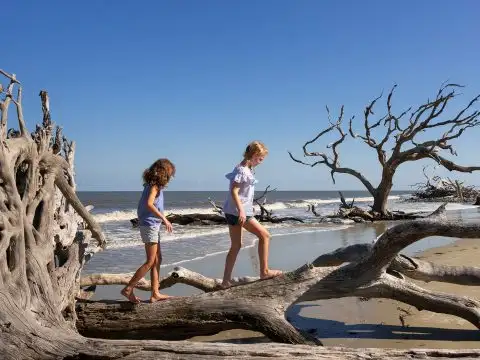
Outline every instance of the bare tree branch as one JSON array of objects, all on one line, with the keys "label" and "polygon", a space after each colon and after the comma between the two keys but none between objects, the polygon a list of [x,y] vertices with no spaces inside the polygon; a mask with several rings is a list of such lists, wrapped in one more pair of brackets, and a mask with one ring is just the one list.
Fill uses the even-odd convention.
[{"label": "bare tree branch", "polygon": [[[333,182],[335,183],[334,173],[342,173],[352,175],[362,182],[365,187],[374,198],[373,212],[381,214],[388,217],[386,202],[393,185],[393,178],[399,165],[405,162],[431,158],[440,165],[451,171],[470,172],[480,170],[479,166],[462,166],[438,154],[443,150],[449,151],[451,155],[456,155],[456,151],[449,142],[458,138],[470,128],[477,127],[480,123],[480,110],[471,110],[480,98],[480,94],[474,98],[455,115],[441,120],[448,103],[457,96],[456,89],[462,87],[458,84],[444,83],[439,89],[434,100],[429,100],[412,111],[407,124],[402,125],[401,120],[411,111],[412,107],[396,115],[392,109],[392,103],[393,95],[397,85],[393,86],[386,99],[386,114],[375,121],[370,118],[374,115],[374,108],[382,95],[378,96],[367,105],[364,111],[363,134],[354,133],[353,124],[353,116],[349,121],[348,132],[352,138],[360,139],[370,147],[376,150],[378,160],[382,168],[381,181],[375,188],[358,170],[340,166],[338,147],[345,139],[345,134],[341,127],[344,110],[343,105],[338,120],[334,123],[330,122],[330,126],[303,145],[304,156],[321,158],[313,163],[307,163],[296,158],[289,152],[290,158],[294,161],[308,166],[325,165],[330,169]],[[308,151],[307,147],[319,140],[322,136],[336,129],[339,134],[339,139],[326,147],[332,149],[332,158],[323,152]],[[428,130],[442,127],[446,128],[442,135],[438,139],[419,141],[414,140],[418,134]],[[373,135],[373,130],[377,129],[382,124],[386,129],[385,134],[378,141]],[[391,139],[395,139],[390,156],[388,155],[385,146]],[[327,106],[328,117],[330,121],[330,114]],[[406,149],[407,144],[413,145]]]}]

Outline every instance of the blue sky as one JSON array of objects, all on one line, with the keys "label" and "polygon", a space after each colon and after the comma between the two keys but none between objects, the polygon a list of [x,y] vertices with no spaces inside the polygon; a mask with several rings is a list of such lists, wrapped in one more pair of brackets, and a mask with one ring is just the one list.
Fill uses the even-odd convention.
[{"label": "blue sky", "polygon": [[[326,167],[310,168],[291,162],[287,149],[300,156],[302,145],[327,125],[326,104],[335,116],[343,103],[346,117],[354,115],[360,120],[365,105],[382,91],[398,83],[394,105],[398,112],[433,97],[441,83],[447,80],[466,85],[462,96],[451,106],[450,113],[480,92],[479,44],[480,24],[478,20],[480,4],[477,0],[372,1],[287,1],[279,0],[209,1],[44,1],[8,1],[1,6],[3,42],[0,67],[16,74],[24,86],[24,112],[30,130],[41,120],[39,89],[47,89],[50,93],[53,120],[63,126],[65,135],[77,142],[76,168],[78,190],[140,190],[142,170],[158,157],[169,157],[177,166],[177,174],[169,190],[225,190],[227,185],[224,175],[240,160],[245,144],[254,139],[265,141],[271,153],[257,171],[260,188],[269,184],[281,190],[363,189],[359,181],[347,175],[338,175],[335,186]],[[350,139],[341,148],[342,165],[355,167],[376,183],[379,177],[379,166],[372,149]],[[464,165],[478,165],[479,129],[471,129],[456,143],[459,162]],[[421,170],[425,162],[401,166],[394,181],[396,189],[408,189],[409,185],[422,179]],[[480,173],[458,176],[472,184],[480,185]],[[316,147],[320,151],[332,139],[326,139]],[[456,176],[439,170],[438,175]]]}]

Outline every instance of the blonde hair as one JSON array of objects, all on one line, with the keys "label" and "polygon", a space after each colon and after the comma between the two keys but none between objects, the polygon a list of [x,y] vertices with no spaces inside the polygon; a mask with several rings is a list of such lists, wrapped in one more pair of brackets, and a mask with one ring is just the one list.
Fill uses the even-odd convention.
[{"label": "blonde hair", "polygon": [[248,144],[245,151],[243,156],[245,160],[250,160],[256,155],[265,156],[269,153],[267,148],[262,142],[258,141],[252,141],[252,142]]}]

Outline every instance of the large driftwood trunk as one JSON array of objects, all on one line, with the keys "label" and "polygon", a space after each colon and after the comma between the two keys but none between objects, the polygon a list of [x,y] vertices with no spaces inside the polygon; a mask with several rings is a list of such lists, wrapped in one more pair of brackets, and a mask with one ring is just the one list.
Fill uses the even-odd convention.
[{"label": "large driftwood trunk", "polygon": [[[104,246],[105,241],[101,230],[75,194],[73,166],[75,144],[63,138],[61,128],[55,129],[50,117],[48,94],[44,91],[40,92],[43,114],[43,120],[33,133],[28,132],[23,116],[22,105],[22,89],[16,77],[0,70],[9,82],[3,90],[0,105],[1,114],[0,133],[0,330],[2,354],[22,353],[23,349],[30,348],[47,357],[57,352],[68,343],[67,349],[85,341],[76,332],[75,297],[78,291],[80,273],[85,257],[85,247],[92,232],[99,246],[91,248],[93,252]],[[17,109],[18,130],[7,130],[8,110],[13,106]],[[88,227],[89,231],[84,230],[78,226]],[[56,343],[57,334],[62,334]],[[17,346],[20,350],[13,350]]]},{"label": "large driftwood trunk", "polygon": [[[247,346],[131,339],[153,337],[186,338],[191,335],[210,333],[234,327],[260,330],[273,340],[293,344],[314,344],[315,339],[293,327],[284,317],[285,308],[296,302],[350,296],[395,298],[423,309],[457,315],[479,326],[479,302],[453,295],[430,292],[398,277],[399,272],[391,269],[400,250],[423,237],[434,235],[469,237],[480,237],[480,225],[440,222],[433,219],[401,224],[385,232],[373,246],[364,249],[363,258],[355,258],[345,266],[318,266],[320,259],[278,278],[261,281],[247,281],[229,289],[219,291],[217,281],[179,269],[162,282],[164,287],[181,282],[204,288],[207,294],[169,300],[162,303],[134,305],[123,302],[76,302],[75,297],[79,292],[81,267],[91,254],[103,248],[106,243],[100,228],[76,196],[73,170],[74,144],[64,139],[58,127],[54,135],[47,92],[40,92],[44,120],[32,134],[28,132],[23,117],[20,85],[15,76],[1,71],[8,80],[8,86],[1,89],[0,158],[0,356],[5,359],[160,359],[280,358],[285,359],[307,358],[316,359],[398,359],[406,356],[423,358],[480,357],[480,351],[352,349],[299,345],[261,344]],[[18,130],[7,130],[8,111],[12,104],[17,109]],[[83,337],[78,330],[87,335],[130,340],[113,340]],[[106,278],[90,276],[91,283],[109,282]],[[124,281],[124,277],[117,277],[117,281]],[[339,256],[338,262],[346,261]]]}]

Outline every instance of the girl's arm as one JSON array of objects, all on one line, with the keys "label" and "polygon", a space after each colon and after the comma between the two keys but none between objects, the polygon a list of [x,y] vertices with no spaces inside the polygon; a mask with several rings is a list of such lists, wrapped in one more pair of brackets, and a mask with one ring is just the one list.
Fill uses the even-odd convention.
[{"label": "girl's arm", "polygon": [[157,209],[154,204],[154,201],[157,196],[159,192],[159,191],[158,187],[154,185],[150,187],[150,191],[147,200],[147,208],[155,215],[160,218],[165,225],[167,232],[172,232],[173,229],[171,224],[168,219],[164,216],[164,214]]},{"label": "girl's arm", "polygon": [[243,224],[246,220],[246,216],[244,211],[243,206],[239,197],[239,192],[240,186],[238,183],[234,182],[233,183],[230,190],[231,195],[238,210],[239,216],[239,225]]}]

